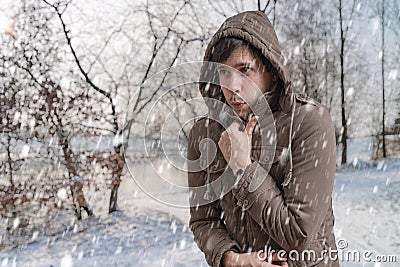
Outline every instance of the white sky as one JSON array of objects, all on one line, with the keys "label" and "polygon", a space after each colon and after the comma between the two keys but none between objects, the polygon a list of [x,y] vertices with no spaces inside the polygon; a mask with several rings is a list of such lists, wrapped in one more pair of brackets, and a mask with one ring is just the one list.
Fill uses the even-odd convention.
[{"label": "white sky", "polygon": [[11,18],[10,20],[11,13],[9,8],[8,7],[11,2],[10,0],[0,0],[0,32],[2,32],[6,30],[10,27],[11,23]]}]

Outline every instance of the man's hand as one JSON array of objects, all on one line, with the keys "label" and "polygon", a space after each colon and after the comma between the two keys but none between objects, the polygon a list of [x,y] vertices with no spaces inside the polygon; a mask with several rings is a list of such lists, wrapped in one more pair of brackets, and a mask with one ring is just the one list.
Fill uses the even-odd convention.
[{"label": "man's hand", "polygon": [[273,264],[267,261],[264,261],[258,257],[256,252],[248,253],[241,253],[243,254],[232,252],[234,251],[229,251],[223,254],[222,263],[223,267],[276,267],[281,266],[288,267],[288,265],[286,261],[282,261],[277,255],[278,254],[272,254],[272,261],[279,261],[280,263],[279,265]]},{"label": "man's hand", "polygon": [[251,155],[252,133],[259,117],[253,116],[248,122],[244,131],[240,131],[239,128],[240,124],[237,122],[233,122],[221,135],[220,139],[218,143],[220,149],[225,159],[235,175],[239,169],[247,167],[251,162]]}]

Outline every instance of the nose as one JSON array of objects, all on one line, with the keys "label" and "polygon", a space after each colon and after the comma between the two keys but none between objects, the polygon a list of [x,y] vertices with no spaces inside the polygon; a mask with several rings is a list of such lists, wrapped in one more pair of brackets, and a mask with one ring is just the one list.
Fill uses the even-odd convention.
[{"label": "nose", "polygon": [[242,75],[238,72],[236,71],[232,71],[229,76],[230,77],[225,77],[221,82],[224,87],[236,94],[240,94],[241,90],[242,92],[243,83],[243,79]]}]

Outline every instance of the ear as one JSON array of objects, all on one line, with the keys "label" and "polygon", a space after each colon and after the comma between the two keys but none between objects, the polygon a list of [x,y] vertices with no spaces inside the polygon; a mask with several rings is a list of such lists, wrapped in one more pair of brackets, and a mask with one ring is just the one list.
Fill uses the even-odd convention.
[{"label": "ear", "polygon": [[272,77],[272,81],[275,82],[277,82],[279,79],[279,77],[275,72]]}]

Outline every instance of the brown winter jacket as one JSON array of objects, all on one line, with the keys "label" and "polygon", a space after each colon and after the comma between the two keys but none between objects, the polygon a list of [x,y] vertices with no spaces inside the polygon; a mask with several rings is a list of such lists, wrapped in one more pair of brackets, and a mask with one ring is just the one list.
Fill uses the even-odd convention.
[{"label": "brown winter jacket", "polygon": [[[255,46],[272,63],[284,85],[277,98],[272,98],[270,105],[276,129],[276,145],[272,158],[268,158],[268,153],[260,158],[260,131],[254,130],[252,142],[252,163],[246,168],[237,185],[222,197],[206,205],[196,205],[202,196],[191,194],[190,228],[199,247],[203,251],[210,266],[222,266],[221,261],[223,254],[230,250],[241,253],[269,249],[290,251],[295,250],[300,254],[305,250],[313,250],[317,256],[313,259],[308,259],[307,254],[297,261],[289,260],[289,266],[339,266],[338,261],[328,259],[328,249],[336,250],[335,238],[333,233],[334,221],[331,198],[336,165],[335,138],[333,124],[327,109],[319,103],[303,95],[294,93],[292,87],[288,71],[284,64],[276,34],[265,14],[261,12],[244,12],[227,19],[210,41],[205,53],[204,61],[210,60],[213,47],[222,37],[235,37],[243,39]],[[210,138],[217,144],[224,127],[215,121],[202,118],[195,123],[190,133],[188,151],[188,160],[196,160],[201,156],[199,144],[202,139]],[[188,180],[191,188],[202,186],[217,179],[224,172],[236,179],[218,148],[216,157],[206,169],[188,173]],[[199,90],[203,96],[223,101],[220,88],[214,85],[206,88],[202,83]],[[261,185],[254,190],[251,185],[253,179],[262,180]],[[263,169],[263,162],[270,162],[271,168]]]}]

